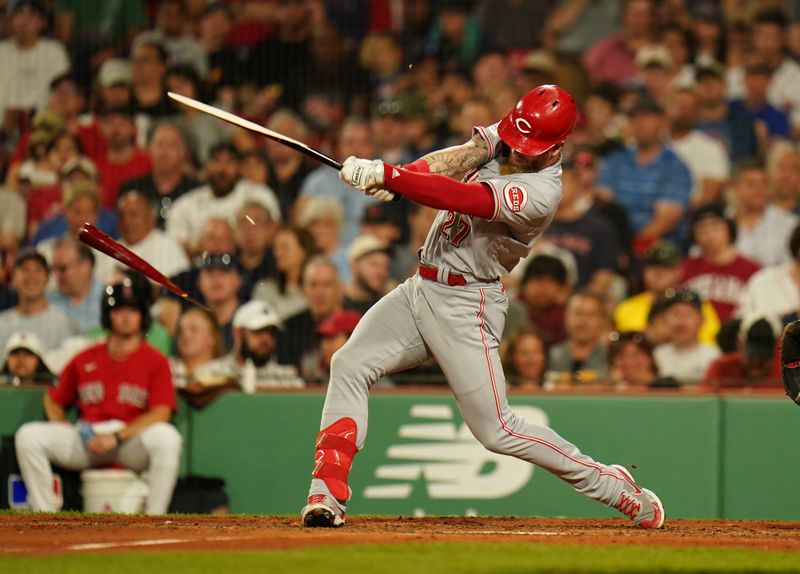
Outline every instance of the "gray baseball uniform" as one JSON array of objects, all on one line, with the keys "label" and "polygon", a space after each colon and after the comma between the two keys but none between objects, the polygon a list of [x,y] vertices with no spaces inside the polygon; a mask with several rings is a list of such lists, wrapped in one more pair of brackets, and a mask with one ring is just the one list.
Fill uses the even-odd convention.
[{"label": "gray baseball uniform", "polygon": [[[357,424],[356,446],[363,448],[367,432],[367,408],[369,388],[382,376],[414,366],[433,355],[446,375],[465,421],[476,438],[490,451],[507,454],[538,465],[573,485],[577,491],[612,506],[619,500],[623,478],[617,470],[591,459],[551,429],[529,423],[512,412],[507,402],[504,376],[498,351],[509,299],[498,279],[508,273],[530,250],[551,221],[561,198],[561,162],[537,172],[501,175],[501,143],[495,126],[475,128],[489,145],[487,163],[464,179],[486,183],[494,193],[495,211],[491,220],[440,210],[421,251],[421,266],[426,267],[426,279],[417,273],[378,302],[361,320],[348,342],[333,356],[332,374],[323,411],[321,429],[344,417],[351,417]],[[313,478],[310,494],[328,493],[324,481]]]}]

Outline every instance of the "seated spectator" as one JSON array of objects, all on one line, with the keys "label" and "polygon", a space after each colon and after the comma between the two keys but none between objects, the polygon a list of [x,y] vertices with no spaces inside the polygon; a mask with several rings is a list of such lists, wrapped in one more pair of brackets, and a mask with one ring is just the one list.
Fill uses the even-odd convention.
[{"label": "seated spectator", "polygon": [[[119,243],[142,258],[167,277],[176,275],[188,269],[190,265],[189,260],[181,246],[171,237],[156,227],[158,216],[158,205],[153,197],[139,190],[132,188],[117,195],[116,206],[120,234]],[[95,274],[105,282],[111,270],[118,263],[110,257],[100,254]]]},{"label": "seated spectator", "polygon": [[40,341],[37,336],[32,333],[22,331],[13,334],[8,340],[5,347],[5,363],[0,371],[3,384],[16,386],[34,384],[55,384],[57,377],[50,370],[44,360]]},{"label": "seated spectator", "polygon": [[133,41],[134,46],[144,42],[155,42],[163,45],[168,55],[167,63],[170,65],[183,64],[191,66],[199,73],[203,75],[207,72],[207,63],[202,49],[199,44],[189,32],[190,19],[185,0],[163,0],[158,3],[153,29],[140,33]]},{"label": "seated spectator", "polygon": [[77,329],[62,310],[48,303],[45,293],[50,273],[48,263],[42,255],[34,251],[26,251],[21,253],[14,263],[11,283],[18,296],[18,302],[16,306],[0,313],[0,347],[4,347],[8,340],[14,333],[23,331],[35,334],[42,344],[42,351],[46,352],[60,345],[63,340],[72,335],[77,334]]},{"label": "seated spectator", "polygon": [[302,357],[301,374],[306,384],[312,384],[327,385],[330,374],[330,368],[333,355],[345,344],[352,334],[361,318],[361,314],[355,311],[344,310],[335,312],[316,327],[315,331],[319,338],[319,347],[317,352],[308,353]]},{"label": "seated spectator", "polygon": [[[648,249],[643,262],[644,266],[642,274],[644,291],[632,296],[617,305],[613,314],[615,326],[618,331],[626,331],[645,332],[648,326],[650,312],[656,300],[662,297],[668,289],[678,289],[682,276],[682,257],[676,245],[668,242],[662,242]],[[700,340],[706,343],[713,343],[720,324],[719,319],[714,308],[709,302],[705,301],[702,308],[703,324],[700,333]]]},{"label": "seated spectator", "polygon": [[795,314],[800,310],[800,287],[797,279],[800,275],[800,224],[792,232],[788,242],[789,250],[793,257],[793,261],[779,265],[763,268],[751,276],[741,295],[738,315],[744,319],[755,316],[770,316],[783,317]]},{"label": "seated spectator", "polygon": [[669,142],[673,150],[689,169],[692,181],[691,202],[692,206],[697,207],[707,203],[719,201],[723,188],[730,176],[730,160],[726,149],[720,141],[697,129],[699,110],[698,98],[693,88],[681,88],[672,93],[667,106],[667,115],[669,122]]},{"label": "seated spectator", "polygon": [[204,7],[199,17],[197,28],[198,40],[205,55],[207,73],[203,78],[209,87],[212,99],[223,99],[231,94],[225,93],[234,86],[240,85],[243,79],[243,72],[244,62],[235,49],[228,46],[227,42],[234,19],[233,8],[225,2],[210,2]]},{"label": "seated spectator", "polygon": [[118,107],[106,109],[102,113],[101,128],[107,142],[107,150],[106,155],[98,159],[97,166],[100,178],[101,194],[101,206],[109,208],[113,208],[121,183],[152,171],[152,163],[146,151],[136,145],[136,127],[132,112],[129,108]]},{"label": "seated spectator", "polygon": [[489,39],[480,24],[470,12],[470,3],[459,0],[450,0],[439,3],[437,15],[432,23],[425,49],[425,55],[437,58],[441,69],[452,70],[468,70],[489,47]]},{"label": "seated spectator", "polygon": [[198,252],[198,244],[202,230],[210,218],[225,218],[234,226],[236,215],[244,204],[250,202],[259,202],[267,208],[275,221],[280,221],[280,211],[277,199],[272,191],[267,187],[250,183],[240,178],[240,153],[231,143],[221,143],[211,149],[205,168],[208,183],[185,194],[176,201],[171,211],[166,228],[168,233],[181,243],[190,255]]},{"label": "seated spectator", "polygon": [[174,111],[171,101],[166,94],[166,85],[165,80],[167,68],[168,53],[165,48],[160,42],[152,40],[146,40],[133,44],[130,55],[132,76],[133,94],[133,102],[136,112],[145,116],[152,121],[156,119],[172,115]]},{"label": "seated spectator", "polygon": [[621,94],[615,86],[607,84],[601,84],[592,89],[587,96],[583,108],[584,125],[576,126],[576,130],[572,139],[574,144],[584,147],[599,158],[604,159],[613,153],[624,149],[623,131],[627,123],[624,116],[619,111],[618,107]]},{"label": "seated spectator", "polygon": [[570,296],[566,305],[564,317],[564,324],[567,335],[566,341],[552,346],[548,353],[548,367],[545,388],[557,388],[574,384],[589,384],[608,381],[607,349],[603,341],[603,336],[608,326],[604,300],[595,294],[585,291],[578,291]]},{"label": "seated spectator", "polygon": [[523,391],[541,389],[548,366],[548,348],[543,336],[534,329],[523,327],[513,332],[504,342],[502,346],[502,355],[503,369],[509,388]]},{"label": "seated spectator", "polygon": [[71,236],[64,236],[56,242],[52,257],[52,269],[56,282],[56,289],[47,292],[47,301],[56,308],[61,309],[77,328],[80,335],[100,326],[100,306],[104,283],[99,280],[94,272],[95,260],[94,252],[87,246]]},{"label": "seated spectator", "polygon": [[343,281],[348,281],[351,276],[350,264],[347,255],[347,246],[357,238],[355,237],[348,243],[344,242],[342,235],[344,220],[345,216],[341,205],[334,197],[322,196],[315,196],[302,203],[302,210],[296,218],[298,225],[312,236],[317,251],[339,266],[339,274]]},{"label": "seated spectator", "polygon": [[[363,216],[360,229],[361,231],[360,235],[371,235],[379,239],[388,245],[393,246],[400,240],[403,233],[403,228],[408,226],[407,222],[400,221],[397,216],[402,215],[395,210],[391,203],[380,202],[373,205],[368,206]],[[406,215],[406,219],[410,221],[410,215]]]},{"label": "seated spectator", "polygon": [[[267,184],[274,192],[278,198],[282,216],[286,221],[290,218],[292,208],[306,178],[311,171],[304,160],[305,156],[289,147],[269,139],[265,143],[268,161],[268,177]],[[271,117],[266,127],[281,134],[302,142],[307,141],[309,136],[308,127],[300,116],[287,109],[278,109]]]},{"label": "seated spectator", "polygon": [[[24,242],[26,234],[26,208],[25,201],[16,193],[0,188],[0,249],[8,252],[15,253],[21,244]],[[0,284],[3,283],[2,271],[0,271]],[[0,268],[4,264],[0,262]]]},{"label": "seated spectator", "polygon": [[[341,235],[341,245],[348,245],[360,232],[359,228],[366,206],[376,201],[362,193],[352,193],[352,189],[340,180],[337,173],[325,166],[321,166],[309,174],[304,181],[294,209],[296,218],[304,212],[305,203],[312,198],[321,196],[332,197],[341,205],[345,217]],[[358,157],[375,157],[375,150],[372,139],[369,123],[360,118],[348,118],[343,121],[338,131],[335,156],[340,162],[352,155]]]},{"label": "seated spectator", "polygon": [[660,377],[656,361],[654,357],[654,347],[650,339],[642,333],[629,331],[623,332],[614,332],[610,333],[608,348],[608,361],[611,381],[620,388],[633,387],[662,388],[673,388],[679,385],[674,379],[667,377]]},{"label": "seated spectator", "polygon": [[548,345],[560,343],[566,339],[566,333],[564,329],[564,317],[565,303],[571,291],[571,286],[567,278],[567,270],[563,262],[556,257],[548,255],[536,255],[529,262],[525,268],[518,291],[520,300],[527,310],[530,321],[543,335]]},{"label": "seated spectator", "polygon": [[221,332],[214,315],[205,309],[197,306],[192,306],[185,310],[179,319],[175,337],[177,355],[170,359],[170,363],[174,387],[193,389],[196,384],[201,388],[223,384],[227,381],[213,361],[224,356],[226,352],[223,344]]},{"label": "seated spectator", "polygon": [[227,254],[209,254],[203,258],[199,273],[197,286],[202,296],[202,301],[214,315],[219,325],[222,333],[224,345],[227,351],[232,350],[234,343],[232,323],[235,311],[240,307],[240,301],[238,295],[242,282],[238,264],[233,255]]},{"label": "seated spectator", "polygon": [[639,97],[630,110],[630,124],[634,145],[609,156],[602,165],[597,184],[611,189],[615,198],[626,210],[631,228],[635,235],[633,245],[635,253],[641,255],[652,245],[663,239],[675,241],[680,240],[681,220],[689,204],[691,189],[691,176],[686,166],[670,148],[666,146],[663,137],[665,129],[664,112],[656,102],[646,96]]},{"label": "seated spectator", "polygon": [[157,124],[150,134],[147,150],[152,162],[152,171],[133,179],[123,182],[119,189],[119,193],[134,189],[143,192],[159,203],[157,224],[159,229],[164,229],[172,207],[176,200],[187,192],[198,187],[199,183],[190,173],[193,163],[191,145],[185,132],[177,123],[164,121]]},{"label": "seated spectator", "polygon": [[230,372],[234,373],[242,388],[246,392],[251,393],[258,389],[279,387],[296,388],[305,386],[304,382],[297,374],[296,368],[291,365],[278,364],[276,349],[276,332],[282,328],[282,323],[275,309],[264,301],[250,301],[239,308],[234,317],[236,343],[232,353],[225,357],[224,361]]},{"label": "seated spectator", "polygon": [[704,377],[702,386],[703,390],[720,390],[736,388],[765,387],[781,388],[781,368],[780,353],[777,345],[782,329],[780,323],[773,316],[761,316],[755,315],[743,321],[740,327],[737,351],[723,355],[711,363]]},{"label": "seated spectator", "polygon": [[740,254],[763,267],[767,267],[789,262],[792,256],[787,249],[791,233],[800,220],[798,216],[785,211],[770,202],[767,174],[764,164],[757,160],[740,161],[735,170],[733,188],[733,198],[736,206],[734,217],[737,229],[737,237],[735,245]]},{"label": "seated spectator", "polygon": [[[30,422],[22,425],[15,435],[16,452],[31,507],[34,511],[57,511],[50,463],[78,470],[118,463],[137,472],[147,470],[149,487],[145,510],[149,514],[163,514],[167,512],[179,470],[182,441],[180,434],[169,422],[177,407],[167,359],[143,341],[150,315],[144,298],[135,291],[131,282],[123,282],[106,291],[103,303],[103,322],[109,329],[108,340],[77,354],[61,373],[58,385],[49,388],[43,402],[48,422]],[[80,424],[69,424],[65,411],[76,405]]]},{"label": "seated spectator", "polygon": [[[182,105],[176,106],[175,111],[181,124],[186,130],[192,144],[194,158],[204,165],[208,159],[210,150],[229,138],[229,131],[224,123],[206,113]],[[168,90],[193,99],[204,99],[204,86],[200,78],[195,70],[185,65],[180,65],[168,69],[166,80]]]},{"label": "seated spectator", "polygon": [[278,333],[278,362],[282,364],[291,364],[299,367],[305,353],[316,354],[319,342],[319,336],[315,330],[322,322],[341,309],[343,294],[343,287],[338,275],[338,268],[324,256],[316,255],[309,260],[302,273],[302,292],[307,302],[307,308],[285,320],[285,329]]},{"label": "seated spectator", "polygon": [[288,225],[282,225],[276,232],[272,248],[275,261],[276,271],[275,277],[269,277],[259,282],[253,290],[252,298],[269,303],[283,320],[302,311],[308,306],[301,289],[303,270],[306,264],[316,252],[311,235],[299,228]]},{"label": "seated spectator", "polygon": [[273,276],[276,272],[275,259],[271,250],[278,225],[273,221],[269,212],[262,204],[255,202],[248,202],[238,211],[234,232],[238,257],[241,267],[243,281],[252,290],[258,282]]},{"label": "seated spectator", "polygon": [[723,208],[720,204],[707,204],[693,211],[690,220],[690,231],[693,242],[699,249],[698,254],[684,260],[682,286],[697,293],[702,300],[711,302],[721,323],[727,322],[737,310],[742,293],[748,280],[760,267],[755,263],[739,254],[734,246],[737,231],[735,223],[725,216]]},{"label": "seated spectator", "polygon": [[771,202],[776,206],[796,215],[800,215],[800,153],[794,143],[778,142],[772,148],[768,156],[768,170]]},{"label": "seated spectator", "polygon": [[369,235],[363,235],[356,238],[352,243],[348,251],[348,257],[351,269],[351,279],[345,286],[343,308],[358,312],[363,315],[389,291],[395,286],[389,275],[390,256],[391,250],[390,246],[373,236]]},{"label": "seated spectator", "polygon": [[721,354],[716,346],[699,342],[699,333],[702,323],[702,301],[695,292],[688,290],[669,291],[666,296],[665,320],[669,333],[669,340],[655,347],[654,354],[660,375],[673,378],[683,385],[697,385],[702,379],[710,363]]}]

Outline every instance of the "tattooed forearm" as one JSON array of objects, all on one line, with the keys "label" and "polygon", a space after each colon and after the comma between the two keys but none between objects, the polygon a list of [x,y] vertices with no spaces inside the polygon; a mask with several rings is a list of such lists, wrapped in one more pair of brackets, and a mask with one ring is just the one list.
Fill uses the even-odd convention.
[{"label": "tattooed forearm", "polygon": [[454,179],[460,180],[471,170],[485,163],[487,159],[487,148],[485,140],[476,133],[472,139],[464,144],[429,153],[422,158],[427,162],[430,172],[450,177]]}]

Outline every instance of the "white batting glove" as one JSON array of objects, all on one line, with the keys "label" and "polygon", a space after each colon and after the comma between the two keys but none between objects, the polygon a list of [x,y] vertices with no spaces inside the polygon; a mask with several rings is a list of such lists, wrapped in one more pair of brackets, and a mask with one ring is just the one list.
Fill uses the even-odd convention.
[{"label": "white batting glove", "polygon": [[378,189],[373,192],[365,192],[370,196],[381,201],[386,202],[391,202],[395,200],[396,196],[394,192],[384,189]]},{"label": "white batting glove", "polygon": [[355,188],[366,193],[367,192],[379,189],[383,186],[384,180],[384,166],[383,161],[362,159],[351,156],[343,162],[342,167],[339,173],[341,180]]}]

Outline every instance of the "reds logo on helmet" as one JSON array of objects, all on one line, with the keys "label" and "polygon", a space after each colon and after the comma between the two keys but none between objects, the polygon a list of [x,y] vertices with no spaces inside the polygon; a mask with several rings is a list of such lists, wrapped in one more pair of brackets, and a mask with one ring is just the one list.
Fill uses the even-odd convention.
[{"label": "reds logo on helmet", "polygon": [[510,182],[504,187],[503,194],[504,200],[508,209],[513,212],[520,212],[527,205],[528,195],[526,188],[520,184]]}]

